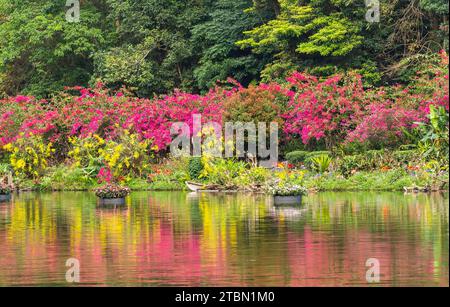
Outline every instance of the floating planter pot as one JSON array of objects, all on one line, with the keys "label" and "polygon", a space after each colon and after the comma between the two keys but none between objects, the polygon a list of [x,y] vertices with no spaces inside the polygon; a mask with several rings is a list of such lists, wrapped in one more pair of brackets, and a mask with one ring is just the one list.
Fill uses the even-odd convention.
[{"label": "floating planter pot", "polygon": [[274,196],[274,204],[277,205],[301,205],[302,201],[302,196],[300,195],[298,196]]},{"label": "floating planter pot", "polygon": [[100,205],[115,205],[113,206],[120,205],[125,205],[125,197],[121,198],[99,198],[99,201],[98,201]]},{"label": "floating planter pot", "polygon": [[302,196],[307,194],[307,190],[304,186],[287,182],[279,181],[275,181],[269,185],[268,191],[274,196],[274,205],[301,205],[302,201]]}]

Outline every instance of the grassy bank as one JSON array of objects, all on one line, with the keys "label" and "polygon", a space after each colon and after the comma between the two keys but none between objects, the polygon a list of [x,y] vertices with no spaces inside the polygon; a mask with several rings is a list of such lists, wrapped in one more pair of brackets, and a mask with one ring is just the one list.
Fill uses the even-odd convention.
[{"label": "grassy bank", "polygon": [[[257,191],[262,190],[265,184],[274,178],[289,176],[298,178],[292,180],[300,183],[308,189],[316,191],[403,191],[405,187],[424,187],[429,186],[436,190],[449,190],[449,176],[448,171],[442,171],[435,173],[429,170],[421,171],[408,171],[400,168],[387,170],[365,171],[355,171],[348,177],[336,172],[317,173],[306,169],[301,170],[297,169],[272,171],[259,168],[253,169],[247,167],[245,172],[237,177],[241,184],[233,187],[243,191]],[[21,190],[46,191],[86,191],[94,189],[101,185],[97,179],[91,177],[81,169],[63,166],[50,168],[39,181],[20,178],[15,178],[15,186]],[[186,190],[185,180],[192,180],[188,169],[173,170],[169,173],[165,170],[174,165],[171,163],[160,166],[160,171],[149,178],[133,178],[124,183],[134,191],[179,191]],[[207,178],[197,180],[206,184],[217,183],[216,179],[212,181]],[[258,173],[259,178],[249,178],[256,175],[252,173]]]}]

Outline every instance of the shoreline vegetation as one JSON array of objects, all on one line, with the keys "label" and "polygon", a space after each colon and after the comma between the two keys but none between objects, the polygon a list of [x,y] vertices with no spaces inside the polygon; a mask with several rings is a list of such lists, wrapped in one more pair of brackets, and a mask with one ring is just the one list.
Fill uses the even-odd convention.
[{"label": "shoreline vegetation", "polygon": [[[185,190],[187,181],[231,191],[237,190],[298,195],[306,191],[364,191],[368,190],[429,191],[448,189],[449,165],[449,112],[448,1],[381,1],[383,23],[368,18],[367,12],[376,13],[358,1],[298,1],[294,0],[140,1],[83,1],[79,21],[68,20],[67,8],[60,0],[16,1],[0,0],[0,36],[4,41],[0,46],[0,195],[6,195],[12,190],[96,190],[101,195],[118,195],[129,187],[133,190]],[[195,129],[198,115],[202,126],[213,121],[224,128],[226,123],[244,123],[252,125],[278,123],[279,164],[257,167],[254,158],[262,152],[244,152],[244,158],[226,159],[207,156],[179,160],[172,158],[170,147],[173,138],[196,137],[208,148],[213,131]],[[181,133],[173,135],[171,130],[173,123],[182,123]],[[251,134],[247,128],[246,143],[250,142]],[[198,156],[198,144],[191,150]],[[219,146],[228,146],[226,138]]]},{"label": "shoreline vegetation", "polygon": [[[381,191],[404,192],[449,192],[449,179],[448,172],[442,171],[438,174],[434,174],[431,168],[421,172],[417,169],[387,168],[375,171],[353,171],[350,175],[345,177],[339,173],[327,172],[322,174],[309,171],[302,166],[302,169],[295,169],[291,164],[286,167],[280,164],[278,169],[272,170],[261,168],[250,169],[250,166],[246,165],[247,169],[243,172],[260,172],[259,182],[244,182],[251,174],[242,175],[237,181],[244,180],[242,185],[223,186],[215,184],[213,190],[229,193],[233,192],[246,193],[267,193],[266,184],[273,178],[280,178],[284,181],[300,183],[309,193],[322,192]],[[11,192],[86,192],[90,191],[94,192],[102,185],[100,181],[89,179],[82,175],[77,174],[78,170],[65,167],[49,168],[47,175],[37,183],[30,180],[16,181],[16,188]],[[133,191],[189,191],[184,181],[191,178],[188,171],[182,168],[172,173],[166,171],[175,165],[179,168],[181,163],[187,166],[188,162],[171,161],[155,174],[151,182],[142,178],[133,178],[125,184]],[[208,180],[198,180],[198,182],[208,185]]]},{"label": "shoreline vegetation", "polygon": [[[94,88],[69,88],[49,99],[39,99],[29,96],[8,97],[0,100],[0,183],[6,192],[5,179],[13,175],[13,186],[20,190],[91,190],[106,184],[115,184],[135,190],[184,190],[186,181],[192,181],[226,190],[263,191],[289,191],[295,194],[304,191],[364,191],[368,190],[403,191],[436,191],[448,189],[449,167],[449,109],[448,56],[444,51],[435,56],[439,59],[407,84],[372,88],[363,87],[361,76],[353,73],[340,74],[325,78],[294,72],[282,82],[262,83],[245,87],[230,79],[228,85],[217,86],[204,95],[193,94],[177,91],[172,94],[151,99],[137,98],[125,91],[113,92],[100,83]],[[192,136],[193,116],[201,113],[202,125],[214,121],[223,127],[225,122],[278,123],[280,163],[270,169],[259,167],[250,159],[218,158],[209,155],[207,149],[224,147],[222,138],[211,137],[218,132],[205,125],[198,135],[202,141],[202,157],[171,158],[170,145],[174,136],[171,129],[173,123],[183,122],[191,129],[182,132]]]},{"label": "shoreline vegetation", "polygon": [[[380,175],[386,175],[386,173],[361,173],[349,178],[338,178],[330,176],[319,179],[318,178],[306,180],[305,185],[308,193],[329,192],[372,192],[376,191],[385,192],[426,193],[439,192],[449,192],[448,176],[444,176],[440,178],[441,185],[432,189],[428,187],[416,185],[414,183],[410,186],[403,186],[402,182],[411,182],[409,177],[404,177],[400,180],[391,184],[379,179]],[[152,192],[191,192],[184,184],[176,182],[169,183],[165,182],[152,184],[148,183],[143,180],[134,180],[126,185],[133,192],[143,192],[147,191]],[[51,186],[45,187],[40,185],[36,186],[26,187],[10,190],[11,193],[38,192],[94,192],[102,185],[94,184],[80,188],[68,187],[69,188],[61,187],[61,183],[55,183],[55,188]],[[235,189],[227,189],[216,185],[214,190],[206,189],[212,193],[243,193],[268,194],[264,189],[254,189],[246,187],[242,187]]]}]

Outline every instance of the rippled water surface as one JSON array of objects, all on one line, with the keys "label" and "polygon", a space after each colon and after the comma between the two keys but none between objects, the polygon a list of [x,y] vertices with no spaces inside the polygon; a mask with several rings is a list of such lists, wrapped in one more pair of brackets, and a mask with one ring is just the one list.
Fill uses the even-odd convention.
[{"label": "rippled water surface", "polygon": [[99,207],[92,193],[56,193],[42,194],[26,193],[14,196],[10,202],[0,202],[0,286],[15,285],[66,285],[66,259],[79,258],[81,285],[141,286],[366,286],[366,259],[373,258],[379,259],[381,274],[380,285],[397,286],[449,286],[449,215],[448,194],[406,195],[399,193],[322,193],[308,196],[301,207],[275,207],[267,197],[255,195],[233,195],[193,194],[174,192],[144,192],[131,194],[124,208]]}]

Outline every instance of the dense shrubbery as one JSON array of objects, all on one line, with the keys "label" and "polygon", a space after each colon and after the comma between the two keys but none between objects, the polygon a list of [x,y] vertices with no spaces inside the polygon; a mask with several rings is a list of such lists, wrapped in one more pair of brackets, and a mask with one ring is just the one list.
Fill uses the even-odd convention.
[{"label": "dense shrubbery", "polygon": [[312,160],[317,157],[324,156],[331,156],[331,152],[327,151],[314,151],[310,152],[306,151],[295,151],[286,154],[286,158],[288,162],[294,165],[299,166],[311,166]]},{"label": "dense shrubbery", "polygon": [[0,0],[0,96],[26,94],[48,97],[62,90],[64,86],[95,84],[96,80],[103,80],[108,87],[118,89],[124,84],[141,97],[170,92],[174,87],[190,91],[205,91],[219,81],[231,76],[246,85],[271,80],[282,80],[292,71],[306,71],[317,76],[328,76],[345,71],[354,70],[363,76],[363,83],[368,86],[411,80],[419,68],[427,67],[433,52],[448,47],[448,0],[379,0],[382,11],[382,23],[368,23],[364,17],[367,11],[363,0],[185,0],[181,1],[141,0],[82,0],[82,21],[75,23],[66,22],[65,14],[67,9],[63,0]]},{"label": "dense shrubbery", "polygon": [[410,166],[412,167],[419,164],[421,159],[419,152],[416,150],[394,151],[375,150],[371,150],[361,154],[338,157],[335,162],[335,167],[338,172],[345,176],[349,176],[352,172],[363,171],[373,171],[382,169],[403,168]]},{"label": "dense shrubbery", "polygon": [[[48,178],[48,168],[63,166],[82,170],[74,177],[89,179],[95,179],[101,170],[107,170],[116,181],[131,181],[138,178],[153,182],[165,182],[164,186],[190,178],[207,180],[214,184],[239,186],[242,181],[249,185],[260,185],[267,176],[259,169],[251,170],[242,162],[222,159],[202,161],[202,168],[193,162],[190,167],[167,179],[153,180],[166,175],[156,173],[151,164],[166,155],[172,137],[170,131],[172,122],[186,122],[192,131],[194,114],[201,114],[203,122],[246,121],[278,121],[281,126],[281,145],[288,144],[294,139],[301,140],[306,151],[289,152],[286,157],[291,163],[320,173],[337,172],[347,177],[357,172],[416,167],[422,163],[437,161],[443,170],[448,170],[448,56],[441,52],[441,65],[430,67],[426,74],[418,74],[416,80],[406,87],[395,86],[383,88],[365,89],[358,74],[338,75],[323,80],[306,74],[295,73],[283,83],[262,84],[245,88],[235,82],[231,82],[231,87],[215,88],[204,95],[195,95],[177,91],[171,95],[149,99],[134,98],[120,92],[113,94],[104,89],[100,83],[96,89],[71,88],[49,100],[38,100],[32,97],[20,96],[0,100],[0,159],[10,164],[19,180],[33,180],[38,184],[43,184],[43,178]],[[407,144],[416,151],[396,150]]]},{"label": "dense shrubbery", "polygon": [[416,187],[430,191],[437,191],[449,188],[448,181],[449,179],[448,172],[435,173],[426,168],[424,170],[417,173],[403,169],[393,169],[385,171],[381,170],[369,172],[357,172],[346,178],[340,175],[332,174],[331,173],[325,176],[313,176],[309,177],[305,180],[305,184],[308,188],[320,191],[332,190],[333,191],[361,191],[365,190],[372,191],[403,191],[405,187]]},{"label": "dense shrubbery", "polygon": [[287,153],[285,158],[286,158],[289,163],[296,165],[300,165],[300,164],[305,162],[307,157],[310,153],[306,151],[293,151],[295,152],[291,152]]}]

